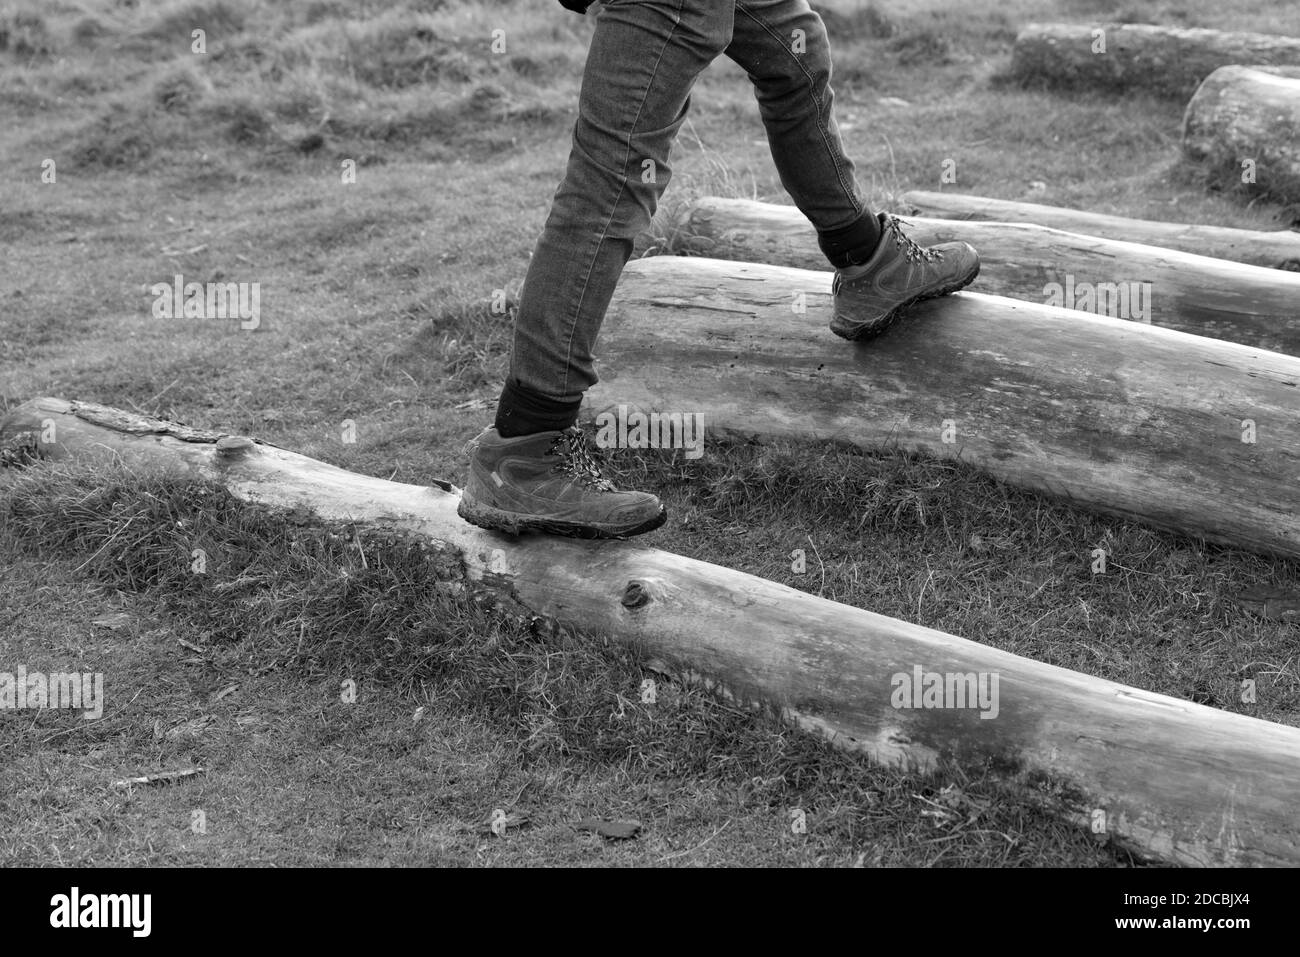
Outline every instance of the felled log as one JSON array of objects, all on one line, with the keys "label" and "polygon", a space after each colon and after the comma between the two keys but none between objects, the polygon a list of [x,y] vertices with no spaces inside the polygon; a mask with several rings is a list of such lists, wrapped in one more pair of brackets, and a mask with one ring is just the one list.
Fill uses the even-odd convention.
[{"label": "felled log", "polygon": [[1285,203],[1300,202],[1300,79],[1239,66],[1226,66],[1214,71],[1200,86],[1188,104],[1184,117],[1182,140],[1183,151],[1190,159],[1203,163],[1211,179],[1224,188],[1244,189]]},{"label": "felled log", "polygon": [[1134,219],[1054,206],[1019,202],[955,193],[927,191],[909,191],[902,195],[907,210],[924,216],[953,220],[973,220],[1031,224],[1127,242],[1156,246],[1263,267],[1300,271],[1300,230],[1256,230]]},{"label": "felled log", "polygon": [[1011,75],[1024,82],[1043,82],[1061,87],[1118,90],[1140,89],[1167,96],[1187,97],[1216,69],[1229,64],[1300,66],[1300,37],[1293,37],[1137,24],[1037,24],[1025,26],[1014,41]]},{"label": "felled log", "polygon": [[[15,447],[25,439],[42,458],[119,457],[137,468],[214,480],[245,501],[314,511],[323,522],[344,522],[378,533],[420,535],[463,566],[468,586],[493,591],[538,614],[631,643],[746,702],[761,703],[843,748],[924,770],[946,761],[995,766],[1012,779],[1061,784],[1059,813],[1079,823],[1103,821],[1106,832],[1148,857],[1191,865],[1300,865],[1300,826],[1293,804],[1300,782],[1300,731],[1042,664],[931,629],[839,604],[739,572],[628,542],[586,542],[543,536],[514,538],[477,529],[456,517],[457,491],[450,486],[420,487],[353,473],[249,438],[198,430],[91,404],[44,398],[22,404],[0,423],[0,441]],[[928,707],[925,696],[900,693],[920,669],[920,688],[934,687],[930,674],[982,676],[987,697],[975,707]],[[633,267],[634,286],[649,277]]]},{"label": "felled log", "polygon": [[974,464],[1003,481],[1154,525],[1249,549],[1300,557],[1300,528],[1295,481],[1300,472],[1300,358],[1132,322],[969,292],[917,305],[912,319],[872,342],[850,344],[829,333],[831,273],[667,255],[629,263],[605,320],[601,343],[601,382],[588,396],[594,413],[625,404],[631,409],[704,413],[706,427],[750,435],[834,439],[870,448],[886,444]]},{"label": "felled log", "polygon": [[[914,218],[907,220],[909,235],[924,245],[953,240],[968,240],[981,253],[981,273],[972,289],[992,294],[1085,310],[1300,356],[1300,273],[1273,270],[1160,248],[1073,233],[1032,225]],[[675,231],[675,250],[709,257],[822,269],[831,268],[818,248],[814,229],[796,208],[736,199],[702,198],[682,212]]]}]

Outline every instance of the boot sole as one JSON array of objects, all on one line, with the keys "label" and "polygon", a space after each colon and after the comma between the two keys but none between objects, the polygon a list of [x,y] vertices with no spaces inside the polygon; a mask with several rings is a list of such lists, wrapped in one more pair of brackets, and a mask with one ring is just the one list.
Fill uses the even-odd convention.
[{"label": "boot sole", "polygon": [[621,526],[598,523],[576,523],[507,511],[473,502],[467,502],[463,496],[458,507],[458,515],[468,522],[479,527],[517,535],[530,532],[538,532],[560,536],[585,539],[623,539],[652,531],[662,526],[667,520],[667,508],[661,505],[658,514],[634,526]]},{"label": "boot sole", "polygon": [[906,300],[874,325],[864,325],[845,330],[839,323],[837,316],[829,326],[834,334],[849,341],[865,341],[875,338],[891,327],[905,315],[907,309],[919,302],[944,296],[960,290],[971,284],[978,277],[981,264],[977,263],[970,275],[951,284]]}]

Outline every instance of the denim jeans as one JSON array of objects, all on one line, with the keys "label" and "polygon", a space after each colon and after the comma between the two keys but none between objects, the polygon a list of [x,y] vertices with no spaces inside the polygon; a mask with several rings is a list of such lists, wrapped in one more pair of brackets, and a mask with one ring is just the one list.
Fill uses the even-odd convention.
[{"label": "denim jeans", "polygon": [[669,151],[686,117],[696,77],[723,52],[745,70],[753,85],[775,165],[785,190],[818,231],[850,229],[868,216],[832,115],[831,58],[825,26],[805,0],[609,0],[598,11],[586,63],[569,160],[526,274],[517,310],[510,367],[511,382],[550,400],[575,401],[597,381],[592,348],[635,237],[646,229],[671,176]]}]

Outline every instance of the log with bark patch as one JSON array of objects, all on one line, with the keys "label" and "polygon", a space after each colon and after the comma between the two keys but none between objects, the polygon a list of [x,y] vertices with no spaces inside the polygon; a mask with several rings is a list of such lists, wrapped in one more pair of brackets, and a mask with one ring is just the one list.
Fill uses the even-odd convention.
[{"label": "log with bark patch", "polygon": [[909,191],[902,195],[908,213],[949,220],[972,220],[1030,224],[1121,241],[1154,246],[1269,268],[1300,271],[1300,231],[1288,229],[1257,230],[1134,219],[1055,206],[996,199],[956,193],[924,191]]},{"label": "log with bark patch", "polygon": [[[1128,319],[1300,356],[1300,273],[1269,269],[1133,243],[1120,242],[1033,225],[912,218],[904,230],[922,246],[952,240],[968,240],[979,252],[983,265],[972,290]],[[818,247],[814,229],[796,208],[743,200],[705,197],[688,206],[678,217],[673,234],[674,250],[710,257],[829,270],[830,266]]]},{"label": "log with bark patch", "polygon": [[1240,66],[1226,66],[1214,71],[1200,86],[1188,104],[1183,121],[1182,147],[1186,157],[1203,165],[1213,184],[1225,189],[1239,189],[1281,202],[1300,203],[1300,79]]},{"label": "log with bark patch", "polygon": [[961,638],[837,603],[739,572],[628,542],[586,542],[542,536],[514,538],[474,528],[456,517],[457,491],[447,484],[423,487],[357,474],[245,437],[189,428],[92,404],[42,398],[22,404],[0,422],[0,442],[25,457],[118,458],[141,470],[216,481],[242,500],[317,514],[320,520],[383,534],[426,538],[473,589],[486,589],[534,613],[630,643],[741,701],[763,705],[843,748],[925,770],[947,761],[993,768],[1051,796],[1051,809],[1078,824],[1105,822],[1106,832],[1143,855],[1189,865],[1300,865],[1300,824],[1293,806],[1300,780],[1300,731],[1050,666]]},{"label": "log with bark patch", "polygon": [[1043,82],[1061,87],[1118,90],[1146,90],[1163,96],[1186,97],[1213,71],[1225,65],[1269,65],[1285,67],[1300,65],[1300,37],[1279,36],[1138,24],[1111,23],[1094,25],[1041,23],[1024,26],[1014,42],[1011,75],[1022,82]]}]

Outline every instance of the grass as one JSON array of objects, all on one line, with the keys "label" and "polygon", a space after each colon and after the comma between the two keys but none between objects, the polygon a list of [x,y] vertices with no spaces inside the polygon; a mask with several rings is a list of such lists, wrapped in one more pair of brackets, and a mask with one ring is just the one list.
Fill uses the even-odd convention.
[{"label": "grass", "polygon": [[[1135,860],[1052,817],[1050,796],[1014,791],[974,768],[921,777],[875,767],[660,675],[634,653],[595,636],[552,632],[461,596],[436,560],[405,543],[361,543],[234,503],[220,491],[125,473],[44,467],[0,472],[0,662],[105,672],[111,705],[99,723],[55,712],[0,716],[0,750],[13,757],[0,784],[0,862],[30,864],[622,864],[1128,866]],[[464,479],[461,445],[483,425],[503,373],[515,297],[565,159],[589,22],[549,3],[228,1],[129,5],[104,2],[16,3],[0,16],[0,157],[15,171],[0,220],[6,271],[0,277],[0,411],[43,393],[90,400],[259,437],[353,470],[409,482]],[[658,492],[674,518],[652,543],[1062,666],[1294,725],[1298,711],[1292,625],[1247,617],[1229,598],[1257,583],[1295,584],[1297,567],[1052,504],[941,462],[818,446],[712,440],[699,463],[660,453],[611,455],[616,480]],[[1158,219],[1266,228],[1286,224],[1287,210],[1206,190],[1176,156],[1181,104],[1149,96],[1057,95],[1001,82],[1017,25],[1032,19],[1123,19],[1300,34],[1287,4],[1005,2],[840,3],[826,16],[836,42],[837,112],[866,193],[887,207],[906,189],[938,187],[944,159],[956,161],[958,190]],[[638,254],[664,251],[674,208],[706,192],[784,201],[743,74],[721,60],[702,77],[674,157],[674,183]],[[254,334],[218,322],[153,320],[143,288],[174,276],[261,282],[263,323]],[[585,816],[639,819],[646,827],[637,841],[607,842],[571,827]],[[125,790],[111,784],[124,776],[192,765],[208,772],[185,783]],[[496,807],[528,820],[499,840],[483,824]],[[193,541],[217,558],[207,577],[188,573]],[[1109,574],[1090,573],[1091,549],[1104,542],[1113,556]],[[1239,701],[1242,676],[1258,680],[1258,705]],[[661,689],[653,708],[638,699],[646,677]],[[808,550],[808,572],[791,571],[792,549]],[[127,616],[116,631],[93,623],[114,611]],[[807,812],[807,834],[791,833],[793,809]],[[207,54],[191,53],[192,30],[205,30]],[[356,444],[338,442],[343,421],[356,422]]]}]

